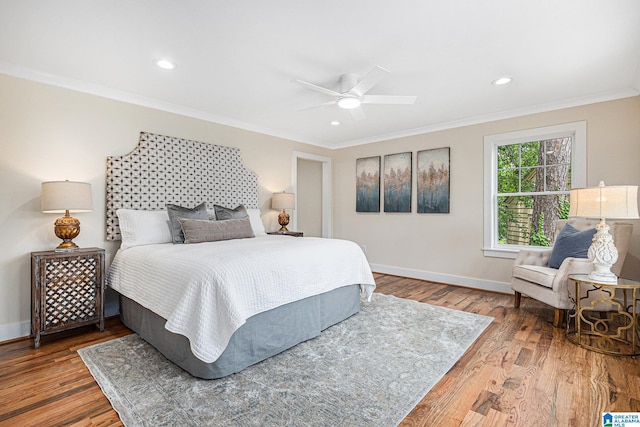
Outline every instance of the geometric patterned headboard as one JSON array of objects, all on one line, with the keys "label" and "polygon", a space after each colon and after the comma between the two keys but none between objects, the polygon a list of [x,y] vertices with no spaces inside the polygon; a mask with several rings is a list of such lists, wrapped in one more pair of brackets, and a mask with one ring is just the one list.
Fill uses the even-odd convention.
[{"label": "geometric patterned headboard", "polygon": [[239,149],[190,140],[141,132],[138,145],[131,153],[121,156],[111,156],[107,158],[106,194],[106,237],[109,241],[121,239],[116,210],[122,208],[149,210],[163,210],[168,203],[191,207],[206,201],[208,209],[213,209],[214,204],[232,208],[242,203],[246,208],[258,208],[258,179],[256,174],[244,167]]}]

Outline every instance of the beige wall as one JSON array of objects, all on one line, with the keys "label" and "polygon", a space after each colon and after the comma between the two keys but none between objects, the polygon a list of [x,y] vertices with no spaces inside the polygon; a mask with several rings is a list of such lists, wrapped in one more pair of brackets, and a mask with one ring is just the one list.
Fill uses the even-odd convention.
[{"label": "beige wall", "polygon": [[[588,185],[595,185],[602,179],[609,184],[640,184],[640,97],[631,98],[454,129],[333,151],[160,111],[15,78],[0,74],[0,198],[0,219],[3,249],[0,258],[0,341],[28,334],[30,314],[30,252],[51,249],[59,243],[53,232],[54,215],[38,212],[41,181],[66,179],[92,182],[95,212],[76,215],[82,223],[82,232],[75,241],[81,246],[106,247],[110,261],[118,246],[105,240],[105,161],[107,156],[125,154],[135,147],[140,130],[241,148],[246,166],[259,174],[261,208],[267,230],[277,229],[276,211],[270,211],[270,198],[273,191],[292,190],[292,153],[296,151],[333,158],[333,237],[351,239],[367,248],[367,256],[375,269],[489,289],[503,289],[509,277],[511,260],[484,257],[482,251],[483,233],[483,139],[486,135],[583,120],[588,122]],[[439,147],[451,147],[451,214],[356,214],[355,209],[355,158],[413,151]],[[622,272],[627,277],[640,279],[640,221],[634,221],[635,228],[629,255]]]},{"label": "beige wall", "polygon": [[138,106],[15,78],[0,74],[0,142],[2,150],[0,157],[0,224],[2,228],[2,250],[0,256],[0,340],[28,334],[30,312],[30,251],[53,249],[59,243],[53,232],[53,223],[58,215],[39,213],[41,181],[66,179],[90,182],[93,190],[94,212],[75,215],[81,222],[82,233],[74,241],[82,247],[96,246],[107,248],[109,261],[118,245],[105,240],[105,173],[106,156],[129,153],[136,145],[140,130],[241,148],[245,165],[258,174],[260,186],[259,200],[267,230],[277,229],[277,212],[270,210],[270,198],[273,191],[292,190],[292,152],[299,151],[324,156],[332,154],[329,150]]},{"label": "beige wall", "polygon": [[[419,135],[339,150],[334,153],[334,237],[352,240],[367,247],[366,253],[375,270],[497,290],[508,290],[512,259],[486,258],[482,253],[483,239],[483,137],[488,135],[578,121],[587,120],[587,186],[597,185],[600,179],[609,185],[620,184],[640,185],[640,96],[614,101],[601,103]],[[416,212],[415,161],[417,151],[441,147],[451,147],[451,203],[450,214],[419,214],[355,213],[355,162],[357,158],[412,151],[414,155],[413,212]],[[625,277],[640,279],[640,221],[635,220],[631,247],[623,271]]]}]

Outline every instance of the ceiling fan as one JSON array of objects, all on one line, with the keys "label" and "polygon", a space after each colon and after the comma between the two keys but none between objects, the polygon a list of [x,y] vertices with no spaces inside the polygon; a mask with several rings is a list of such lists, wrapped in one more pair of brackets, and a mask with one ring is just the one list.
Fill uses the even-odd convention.
[{"label": "ceiling fan", "polygon": [[335,97],[336,98],[332,101],[301,110],[302,111],[325,106],[336,105],[351,112],[354,117],[358,119],[364,118],[364,114],[360,108],[361,104],[413,104],[417,98],[416,96],[380,95],[367,95],[366,93],[383,79],[390,72],[384,68],[379,66],[374,66],[362,79],[358,80],[358,76],[354,74],[345,74],[340,77],[340,92],[339,92],[300,80],[295,80],[296,83],[313,90]]}]

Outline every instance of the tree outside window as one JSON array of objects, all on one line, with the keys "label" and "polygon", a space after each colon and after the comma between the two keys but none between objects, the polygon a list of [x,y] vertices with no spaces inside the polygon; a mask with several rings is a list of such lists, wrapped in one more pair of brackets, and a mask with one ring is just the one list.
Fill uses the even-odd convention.
[{"label": "tree outside window", "polygon": [[571,161],[572,137],[567,137],[513,144],[498,145],[497,150],[497,184],[498,240],[500,244],[544,246],[552,245],[555,237],[555,222],[559,219],[567,219],[569,204],[569,191],[571,187]]}]

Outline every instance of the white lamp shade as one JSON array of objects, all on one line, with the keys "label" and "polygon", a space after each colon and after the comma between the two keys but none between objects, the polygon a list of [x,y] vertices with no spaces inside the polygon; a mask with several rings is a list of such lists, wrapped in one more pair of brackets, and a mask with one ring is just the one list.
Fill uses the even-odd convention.
[{"label": "white lamp shade", "polygon": [[272,199],[272,208],[280,210],[281,209],[295,209],[295,194],[282,192],[280,193],[274,193]]},{"label": "white lamp shade", "polygon": [[41,198],[41,211],[44,213],[64,213],[67,209],[70,212],[89,212],[93,211],[91,184],[89,183],[68,181],[51,181],[42,183]]},{"label": "white lamp shade", "polygon": [[623,219],[634,219],[639,218],[637,198],[637,194],[638,186],[605,186],[601,181],[601,185],[597,187],[574,189],[570,190],[570,208],[569,217],[598,218]]}]

